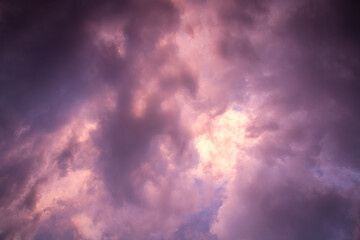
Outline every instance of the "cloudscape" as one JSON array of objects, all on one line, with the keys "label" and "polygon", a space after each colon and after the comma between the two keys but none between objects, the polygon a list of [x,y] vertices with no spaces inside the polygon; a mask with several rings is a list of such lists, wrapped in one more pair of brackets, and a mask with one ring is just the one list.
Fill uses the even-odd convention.
[{"label": "cloudscape", "polygon": [[299,240],[360,240],[360,26],[360,4],[354,1],[332,0],[111,0],[46,0],[2,0],[0,7],[0,239],[9,240]]}]

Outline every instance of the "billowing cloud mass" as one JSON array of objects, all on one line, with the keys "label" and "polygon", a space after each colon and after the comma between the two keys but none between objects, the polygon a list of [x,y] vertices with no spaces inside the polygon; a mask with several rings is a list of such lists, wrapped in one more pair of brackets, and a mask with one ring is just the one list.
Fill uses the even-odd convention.
[{"label": "billowing cloud mass", "polygon": [[73,240],[119,239],[136,240],[360,240],[360,27],[360,3],[338,0],[233,0],[217,1],[213,0],[47,1],[4,0],[0,5],[0,239]]}]

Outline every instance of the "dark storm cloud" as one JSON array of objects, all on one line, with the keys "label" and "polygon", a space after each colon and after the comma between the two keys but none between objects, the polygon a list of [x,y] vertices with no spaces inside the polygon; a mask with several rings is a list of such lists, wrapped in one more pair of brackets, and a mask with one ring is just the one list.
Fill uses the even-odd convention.
[{"label": "dark storm cloud", "polygon": [[[244,75],[249,78],[246,87],[252,96],[263,96],[262,104],[247,131],[249,138],[259,139],[259,143],[250,150],[254,161],[260,161],[263,166],[249,186],[243,186],[241,177],[237,180],[226,205],[219,213],[220,224],[215,224],[220,237],[227,239],[358,239],[359,182],[355,180],[348,174],[342,174],[341,171],[351,171],[358,176],[360,160],[360,123],[359,97],[360,85],[360,74],[359,29],[354,24],[358,19],[359,4],[351,1],[297,1],[285,4],[281,1],[264,2],[268,8],[252,12],[250,19],[261,19],[257,22],[225,17],[236,9],[220,14],[226,34],[232,33],[233,38],[226,37],[220,40],[219,49],[227,49],[220,52],[225,59],[238,61],[239,76]],[[253,41],[251,37],[256,34],[261,35],[262,43]],[[279,169],[275,178],[268,175],[274,167]],[[238,214],[229,211],[237,206],[241,209]],[[344,184],[335,184],[339,179],[343,179]],[[325,169],[333,169],[331,173]],[[313,179],[318,174],[319,179]],[[247,6],[244,1],[243,9]],[[245,65],[251,67],[241,68]]]},{"label": "dark storm cloud", "polygon": [[[41,146],[44,142],[36,144],[29,148],[22,150],[20,146],[32,142],[41,142],[41,133],[50,133],[66,123],[72,111],[91,89],[91,79],[86,79],[86,68],[90,64],[91,54],[85,53],[85,49],[89,48],[90,44],[84,26],[88,17],[94,9],[94,3],[89,4],[75,3],[67,1],[36,1],[32,2],[20,1],[3,1],[1,5],[0,44],[0,133],[1,195],[1,207],[6,208],[26,191],[29,179],[35,173],[42,160],[42,153],[37,151],[45,150]],[[1,224],[4,237],[14,238],[13,232],[21,232],[21,229],[7,230],[15,227]],[[24,202],[25,206],[31,207],[36,199],[35,189],[30,191]]]},{"label": "dark storm cloud", "polygon": [[62,175],[66,175],[68,169],[70,164],[71,164],[74,159],[74,156],[76,152],[78,143],[77,143],[75,138],[72,138],[67,144],[67,146],[62,151],[59,155],[56,160],[57,161],[57,165],[62,174]]},{"label": "dark storm cloud", "polygon": [[71,240],[82,239],[76,228],[72,223],[70,218],[69,217],[69,213],[65,212],[55,212],[57,213],[53,213],[51,217],[44,222],[42,222],[40,227],[37,230],[35,234],[33,232],[31,238],[37,240],[44,240],[67,239]]},{"label": "dark storm cloud", "polygon": [[355,122],[359,121],[360,113],[358,109],[360,84],[359,63],[360,65],[359,30],[353,26],[356,19],[355,9],[359,9],[359,5],[341,1],[324,1],[314,2],[309,2],[301,3],[293,9],[294,13],[289,18],[281,35],[286,40],[289,36],[289,41],[284,40],[287,45],[286,49],[274,63],[283,68],[275,71],[275,75],[267,79],[272,85],[268,90],[285,89],[279,94],[275,94],[273,104],[287,112],[302,110],[307,111],[312,122],[314,131],[318,131],[333,144],[333,156],[338,163],[346,167],[359,168],[360,158],[358,147],[360,143],[357,136],[360,132],[360,125]]},{"label": "dark storm cloud", "polygon": [[[139,186],[135,186],[132,178],[137,176],[132,176],[134,170],[151,158],[150,144],[155,137],[160,136],[170,136],[171,142],[178,150],[174,150],[181,155],[186,149],[187,143],[189,139],[189,135],[179,121],[181,111],[179,106],[173,105],[171,111],[165,111],[161,110],[161,104],[169,98],[180,88],[187,89],[191,93],[197,90],[194,86],[194,80],[192,76],[186,76],[187,72],[181,70],[180,76],[175,76],[167,75],[160,78],[160,90],[147,99],[146,106],[142,117],[134,116],[132,102],[134,95],[132,91],[136,90],[129,83],[124,89],[120,88],[121,92],[117,100],[117,106],[115,110],[104,117],[102,121],[102,135],[99,140],[100,148],[104,150],[102,153],[100,165],[104,168],[104,172],[107,185],[118,203],[121,203],[125,199],[130,200],[134,203],[139,201],[136,191],[140,190]],[[161,55],[161,52],[156,54],[162,59],[149,64],[151,68],[158,69],[163,62],[172,57],[167,55]],[[136,82],[136,78],[141,76],[134,76]],[[154,60],[150,57],[150,61]]]},{"label": "dark storm cloud", "polygon": [[[0,239],[79,239],[92,235],[131,239],[172,238],[272,240],[279,239],[359,239],[360,112],[359,107],[360,31],[357,27],[359,4],[348,1],[326,1],[238,0],[222,2],[204,1],[175,2],[162,0],[146,1],[2,1],[0,8],[0,213]],[[191,148],[192,125],[186,117],[187,111],[199,111],[194,115],[217,108],[216,116],[222,114],[232,100],[243,106],[242,112],[252,120],[246,131],[246,139],[251,147],[238,146],[255,165],[242,172],[243,161],[239,160],[239,174],[232,181],[210,233],[209,225],[218,206],[189,218],[188,214],[197,207],[199,194],[188,178],[181,175],[182,171],[195,166],[197,159]],[[199,84],[194,69],[182,57],[182,44],[198,44],[192,42],[200,33],[200,24],[184,11],[188,6],[209,9],[209,17],[215,10],[219,19],[201,27],[215,28],[214,39],[201,39],[201,45],[216,39],[219,62],[224,61],[227,70],[221,69],[219,88],[224,91],[217,101],[202,101],[198,95]],[[89,127],[74,125],[74,120],[89,120],[92,130],[89,141],[80,131]],[[195,26],[188,26],[192,41],[181,35],[181,21],[193,22]],[[217,84],[215,75],[208,81],[210,88]],[[70,201],[66,197],[66,193],[76,195]],[[196,108],[200,101],[206,108]],[[71,184],[63,191],[61,184]]]},{"label": "dark storm cloud", "polygon": [[290,172],[295,170],[291,168],[276,166],[271,167],[267,166],[255,178],[249,185],[245,186],[238,183],[238,189],[233,193],[238,196],[238,200],[233,202],[229,201],[229,208],[236,209],[237,215],[233,212],[222,212],[225,221],[223,222],[225,231],[220,234],[220,239],[267,239],[271,240],[276,239],[356,239],[355,231],[358,217],[358,209],[356,205],[356,201],[351,194],[345,194],[332,189],[322,188],[314,177],[304,182],[303,177],[311,178],[311,175],[302,175],[299,180],[292,176]]},{"label": "dark storm cloud", "polygon": [[[136,185],[134,171],[142,164],[151,158],[149,147],[152,140],[157,136],[166,135],[170,136],[172,143],[180,149],[185,149],[188,136],[179,123],[180,110],[178,106],[172,106],[171,111],[165,112],[161,109],[161,104],[172,96],[180,89],[187,89],[190,94],[195,95],[197,86],[195,79],[183,64],[178,62],[179,72],[160,74],[161,67],[177,59],[177,48],[171,44],[159,48],[156,44],[167,34],[172,33],[179,27],[179,12],[170,2],[161,1],[152,3],[147,2],[139,8],[135,14],[131,15],[125,28],[127,65],[126,77],[120,72],[113,71],[113,78],[118,80],[112,83],[117,90],[115,101],[116,106],[114,110],[104,114],[101,121],[100,132],[97,138],[98,146],[102,150],[99,165],[103,172],[106,185],[114,198],[114,203],[121,204],[124,200],[134,203],[139,203],[140,197],[141,185]],[[133,111],[136,91],[143,83],[144,78],[146,84],[154,81],[160,85],[158,91],[146,99],[146,108],[142,117],[134,116]]]},{"label": "dark storm cloud", "polygon": [[229,24],[233,25],[235,27],[245,28],[257,26],[256,25],[260,19],[264,17],[268,9],[269,0],[257,0],[253,1],[249,0],[236,0],[232,1],[228,1],[226,4],[222,5],[224,9],[220,13],[221,18]]},{"label": "dark storm cloud", "polygon": [[[154,71],[166,62],[175,58],[177,47],[171,46],[159,52],[155,49],[158,41],[167,34],[177,29],[179,22],[179,13],[170,1],[3,1],[0,6],[0,136],[0,179],[0,207],[5,208],[25,194],[22,204],[30,211],[37,202],[37,184],[31,187],[28,183],[41,163],[45,161],[42,154],[46,150],[45,135],[53,133],[61,127],[67,124],[83,104],[97,94],[104,87],[109,87],[116,92],[116,108],[101,117],[99,130],[96,135],[102,140],[97,145],[100,149],[100,175],[104,176],[106,185],[113,195],[115,202],[120,202],[124,199],[133,199],[134,187],[131,183],[130,174],[143,162],[147,160],[147,149],[153,137],[163,134],[170,135],[174,143],[183,149],[186,145],[187,133],[183,134],[177,119],[180,115],[175,111],[164,113],[159,110],[160,104],[180,88],[188,89],[192,94],[196,94],[196,82],[185,66],[178,74],[160,76],[162,91],[150,99],[144,117],[136,120],[131,114],[131,106],[134,92],[139,85],[141,75],[136,72],[143,67],[137,62],[148,61]],[[125,57],[119,55],[116,43],[97,39],[97,35],[103,25],[123,26]],[[66,148],[52,161],[56,162],[60,173],[65,176],[76,150],[77,143],[76,140],[69,142]],[[10,240],[17,234],[26,238],[30,237],[21,230],[21,218],[13,221],[1,221],[1,237]],[[57,233],[48,233],[54,223],[49,222],[49,227],[41,227],[35,239],[53,239]],[[27,147],[25,153],[16,150],[20,145],[38,141],[42,143],[33,148]],[[69,239],[70,233],[65,232],[57,238]]]},{"label": "dark storm cloud", "polygon": [[[65,121],[67,114],[67,108],[75,103],[76,97],[82,90],[87,88],[83,73],[79,66],[86,64],[81,48],[84,40],[86,40],[83,27],[84,20],[79,6],[73,6],[67,2],[40,2],[27,3],[19,1],[3,3],[1,35],[5,37],[1,38],[1,96],[2,128],[10,134],[20,124],[31,124],[31,126],[46,130],[50,130]],[[68,11],[69,7],[73,10]]]},{"label": "dark storm cloud", "polygon": [[256,1],[239,0],[235,1],[229,1],[221,6],[219,12],[219,16],[222,22],[224,35],[220,40],[219,47],[219,51],[222,56],[228,59],[241,61],[242,58],[252,63],[257,62],[259,57],[257,51],[254,47],[248,36],[249,32],[260,26],[266,19],[268,11],[268,6],[270,1],[264,0]]}]

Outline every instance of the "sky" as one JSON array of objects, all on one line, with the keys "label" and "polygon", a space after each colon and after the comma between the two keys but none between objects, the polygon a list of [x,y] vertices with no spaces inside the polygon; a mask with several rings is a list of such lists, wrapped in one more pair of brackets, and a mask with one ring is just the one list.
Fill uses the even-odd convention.
[{"label": "sky", "polygon": [[360,97],[360,2],[339,0],[85,0],[33,0],[2,0],[0,7],[0,239],[9,240],[323,240],[360,240]]}]

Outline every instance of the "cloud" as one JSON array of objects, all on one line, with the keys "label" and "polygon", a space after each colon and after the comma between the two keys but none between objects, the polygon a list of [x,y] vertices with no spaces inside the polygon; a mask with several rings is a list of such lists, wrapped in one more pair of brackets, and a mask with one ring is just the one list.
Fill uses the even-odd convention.
[{"label": "cloud", "polygon": [[[179,172],[169,170],[171,164],[179,168],[189,168],[193,161],[191,154],[187,149],[190,133],[180,121],[181,110],[174,96],[180,92],[191,97],[196,95],[197,83],[194,75],[182,60],[177,57],[177,49],[173,39],[174,32],[179,26],[179,12],[172,2],[163,1],[116,2],[112,1],[79,3],[63,2],[36,2],[29,4],[21,1],[3,3],[1,7],[2,35],[7,36],[2,39],[1,74],[1,156],[1,205],[4,216],[18,215],[1,222],[1,234],[4,239],[20,238],[29,239],[33,238],[78,239],[89,237],[89,228],[97,229],[98,237],[115,236],[122,238],[145,238],[150,234],[163,234],[159,222],[169,219],[166,228],[173,229],[182,221],[180,217],[195,209],[197,192],[191,189],[191,180]],[[191,194],[195,198],[177,202],[184,195]],[[119,231],[117,225],[127,224],[129,228]],[[142,109],[137,113],[138,99],[142,99]],[[152,224],[144,224],[149,219],[159,219]],[[124,217],[114,221],[119,214]],[[102,224],[96,224],[97,219],[101,219]],[[133,211],[136,217],[125,211]],[[99,213],[100,209],[105,209],[103,214]]]},{"label": "cloud", "polygon": [[[253,162],[239,165],[237,179],[232,182],[228,192],[228,197],[219,211],[218,220],[213,225],[212,231],[223,239],[356,239],[358,235],[358,190],[358,155],[357,144],[358,126],[355,122],[359,115],[357,104],[359,100],[355,93],[359,88],[356,66],[358,61],[357,29],[352,27],[352,20],[356,18],[348,3],[328,2],[294,2],[288,5],[280,5],[280,1],[274,1],[268,6],[268,10],[253,14],[253,18],[267,20],[256,23],[250,28],[227,25],[224,31],[239,35],[244,32],[248,43],[241,48],[242,38],[223,38],[220,47],[227,43],[233,56],[241,67],[243,60],[253,66],[238,72],[248,77],[247,86],[252,97],[247,107],[252,120],[247,129],[248,137],[258,142],[246,151]],[[248,51],[257,52],[257,58],[252,58]],[[223,22],[235,21],[222,16]],[[236,20],[239,25],[243,24],[241,20]],[[265,29],[259,32],[258,28]]]},{"label": "cloud", "polygon": [[356,27],[358,4],[336,1],[228,0],[220,3],[216,1],[153,0],[149,1],[36,1],[30,4],[21,0],[2,2],[0,8],[0,72],[0,211],[0,239],[236,239],[252,240],[263,239],[357,239],[359,235],[359,119],[359,31]]}]

